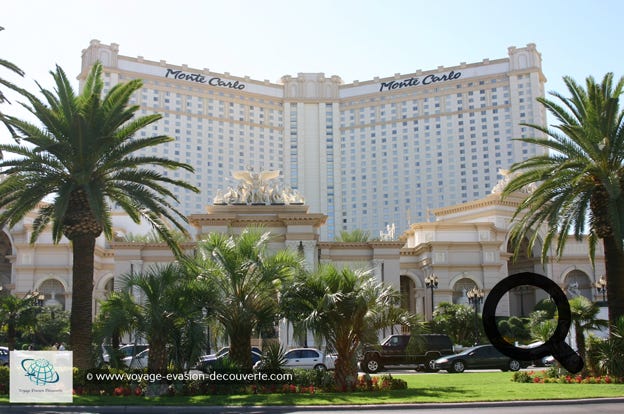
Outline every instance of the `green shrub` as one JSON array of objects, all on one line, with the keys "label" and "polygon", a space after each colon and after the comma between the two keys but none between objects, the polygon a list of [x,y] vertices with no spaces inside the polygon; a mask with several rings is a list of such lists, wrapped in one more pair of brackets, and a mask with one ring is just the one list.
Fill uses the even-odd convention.
[{"label": "green shrub", "polygon": [[333,390],[335,386],[334,372],[330,371],[311,370],[301,369],[292,369],[292,370],[285,371],[293,375],[293,379],[290,383],[297,386],[309,387],[312,386],[326,390]]},{"label": "green shrub", "polygon": [[262,371],[270,372],[275,373],[283,372],[283,367],[286,362],[285,355],[285,351],[279,342],[270,342],[264,347],[263,351],[262,362]]},{"label": "green shrub", "polygon": [[528,383],[533,382],[531,375],[528,372],[524,371],[518,371],[514,372],[512,380],[515,382],[524,383]]},{"label": "green shrub", "polygon": [[4,395],[9,393],[9,367],[7,366],[0,366],[0,395]]},{"label": "green shrub", "polygon": [[400,390],[408,388],[407,383],[405,380],[394,378],[389,374],[380,376],[381,385],[381,389],[390,390]]}]

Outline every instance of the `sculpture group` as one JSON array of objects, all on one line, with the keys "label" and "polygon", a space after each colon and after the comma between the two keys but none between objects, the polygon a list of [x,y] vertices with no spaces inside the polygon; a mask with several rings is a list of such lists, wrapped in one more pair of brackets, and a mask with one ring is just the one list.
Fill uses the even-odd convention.
[{"label": "sculpture group", "polygon": [[304,198],[295,190],[280,183],[277,179],[280,174],[278,170],[256,172],[251,169],[244,171],[236,171],[231,174],[240,183],[235,187],[229,187],[226,191],[219,190],[213,200],[213,204],[218,205],[234,205],[238,204],[245,205],[295,205],[304,203]]}]

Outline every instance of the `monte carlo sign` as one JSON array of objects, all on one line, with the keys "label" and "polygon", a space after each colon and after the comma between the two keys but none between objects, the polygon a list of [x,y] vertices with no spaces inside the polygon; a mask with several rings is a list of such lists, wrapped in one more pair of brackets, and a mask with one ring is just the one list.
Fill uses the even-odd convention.
[{"label": "monte carlo sign", "polygon": [[167,68],[165,75],[166,78],[173,78],[179,80],[185,80],[198,83],[205,84],[212,86],[222,87],[239,90],[243,90],[245,88],[245,84],[235,81],[224,80],[218,77],[207,77],[199,73],[192,73],[184,72],[181,70],[176,70],[169,68]]},{"label": "monte carlo sign", "polygon": [[436,83],[459,79],[461,76],[461,72],[450,71],[450,72],[443,74],[430,74],[421,78],[416,77],[400,80],[395,80],[387,82],[382,82],[380,86],[379,92],[404,88],[422,85],[430,85]]}]

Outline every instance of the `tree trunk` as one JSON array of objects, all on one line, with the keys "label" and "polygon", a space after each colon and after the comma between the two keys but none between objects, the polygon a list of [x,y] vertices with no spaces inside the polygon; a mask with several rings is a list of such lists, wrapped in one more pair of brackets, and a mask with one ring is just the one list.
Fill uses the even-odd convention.
[{"label": "tree trunk", "polygon": [[16,330],[16,319],[15,317],[12,313],[9,317],[7,324],[7,343],[9,351],[11,351],[15,350],[16,338],[17,335]]},{"label": "tree trunk", "polygon": [[345,341],[342,344],[337,342],[335,347],[338,355],[335,365],[335,378],[337,390],[344,392],[349,392],[354,390],[357,379],[358,370],[355,352],[351,348],[349,344],[350,341]]},{"label": "tree trunk", "polygon": [[603,238],[603,244],[605,252],[605,264],[607,276],[607,298],[609,314],[609,325],[615,325],[618,319],[624,316],[624,251],[617,246],[621,245],[611,237]]},{"label": "tree trunk", "polygon": [[585,360],[586,353],[585,338],[584,332],[580,322],[576,321],[575,323],[574,321],[575,333],[575,337],[577,348],[578,353],[580,357],[584,360]]},{"label": "tree trunk", "polygon": [[73,258],[72,301],[70,324],[70,345],[73,352],[73,365],[78,368],[87,369],[92,367],[92,318],[94,263],[94,254],[96,238],[89,236],[78,236],[72,239]]},{"label": "tree trunk", "polygon": [[[151,336],[149,340],[150,345],[148,359],[148,373],[158,373],[166,375],[167,371],[168,361],[166,345],[166,341],[159,340],[155,339],[155,336]],[[163,333],[162,337],[164,338],[165,334]]]},{"label": "tree trunk", "polygon": [[251,349],[251,340],[252,328],[248,329],[234,328],[229,334],[230,342],[229,357],[238,364],[243,371],[247,372],[252,370]]}]

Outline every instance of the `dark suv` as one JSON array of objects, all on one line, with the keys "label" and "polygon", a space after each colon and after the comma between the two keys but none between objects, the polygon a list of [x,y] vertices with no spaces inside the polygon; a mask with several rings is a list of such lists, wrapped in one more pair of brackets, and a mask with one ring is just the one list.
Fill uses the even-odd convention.
[{"label": "dark suv", "polygon": [[362,370],[369,373],[375,373],[389,366],[410,366],[430,372],[438,371],[435,367],[435,360],[445,355],[453,354],[453,344],[451,340],[447,335],[441,334],[422,334],[414,336],[404,335],[392,335],[383,340],[380,346],[366,347],[364,352],[360,358],[360,365]]}]

